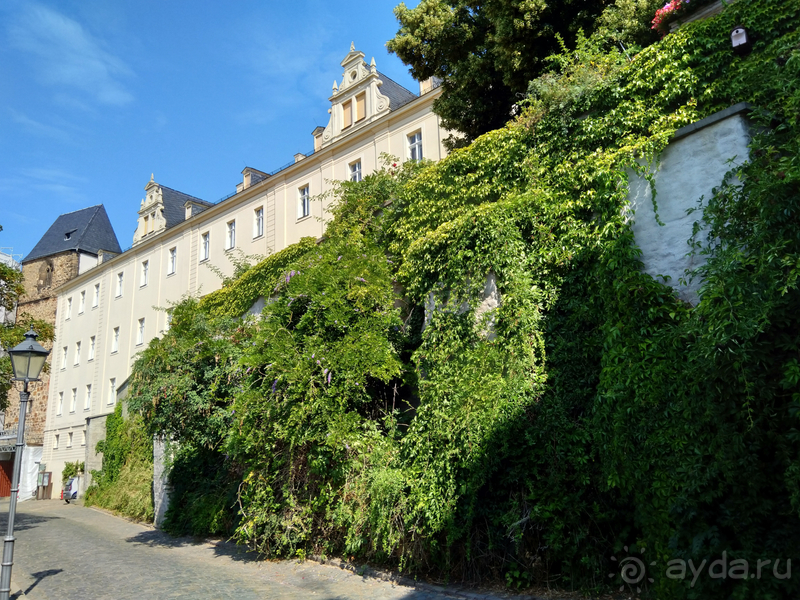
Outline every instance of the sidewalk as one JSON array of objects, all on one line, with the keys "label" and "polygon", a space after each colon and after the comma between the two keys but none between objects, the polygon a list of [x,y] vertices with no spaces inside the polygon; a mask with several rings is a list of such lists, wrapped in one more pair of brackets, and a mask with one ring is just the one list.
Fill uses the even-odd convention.
[{"label": "sidewalk", "polygon": [[[258,599],[297,600],[311,598],[323,600],[441,600],[455,598],[475,600],[528,599],[533,597],[508,594],[489,594],[455,586],[441,587],[406,580],[386,581],[367,569],[363,574],[312,561],[265,561],[233,543],[200,541],[189,538],[173,538],[159,531],[83,506],[53,501],[29,501],[19,504],[15,530],[17,538],[12,576],[12,591],[25,600],[130,600],[175,598],[254,600]],[[8,501],[0,503],[0,527],[5,529]]]}]

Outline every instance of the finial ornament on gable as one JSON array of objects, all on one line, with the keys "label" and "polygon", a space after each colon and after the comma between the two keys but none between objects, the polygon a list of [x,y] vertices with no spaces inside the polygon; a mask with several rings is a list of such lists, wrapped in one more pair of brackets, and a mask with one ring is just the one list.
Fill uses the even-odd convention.
[{"label": "finial ornament on gable", "polygon": [[372,57],[370,64],[370,71],[371,73],[375,73],[377,71],[374,57]]},{"label": "finial ornament on gable", "polygon": [[338,87],[337,82],[338,81],[334,80],[332,88],[334,93],[338,92]]},{"label": "finial ornament on gable", "polygon": [[351,52],[355,51],[354,42],[351,42],[350,52],[351,50]]},{"label": "finial ornament on gable", "polygon": [[151,175],[150,182],[154,182],[154,175],[152,172]]}]

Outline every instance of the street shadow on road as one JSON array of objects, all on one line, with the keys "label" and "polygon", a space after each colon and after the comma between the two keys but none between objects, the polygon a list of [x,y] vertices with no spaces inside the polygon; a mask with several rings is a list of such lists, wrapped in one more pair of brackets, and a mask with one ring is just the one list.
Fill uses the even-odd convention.
[{"label": "street shadow on road", "polygon": [[[37,527],[41,524],[55,519],[59,519],[62,517],[49,517],[34,515],[30,515],[23,513],[17,513],[14,524],[14,531],[17,532]],[[8,514],[0,515],[0,530],[4,530],[7,528],[8,516]]]},{"label": "street shadow on road", "polygon": [[23,598],[33,590],[41,581],[47,577],[57,575],[63,571],[63,569],[48,569],[40,572],[32,573],[31,575],[34,579],[33,583],[26,588],[21,596],[15,596],[18,598]]},{"label": "street shadow on road", "polygon": [[260,560],[259,554],[248,550],[231,542],[221,541],[210,541],[202,538],[186,537],[173,537],[161,531],[150,530],[141,532],[124,540],[130,543],[153,547],[170,548],[178,548],[188,546],[212,545],[215,556],[225,556],[237,561],[255,562]]}]

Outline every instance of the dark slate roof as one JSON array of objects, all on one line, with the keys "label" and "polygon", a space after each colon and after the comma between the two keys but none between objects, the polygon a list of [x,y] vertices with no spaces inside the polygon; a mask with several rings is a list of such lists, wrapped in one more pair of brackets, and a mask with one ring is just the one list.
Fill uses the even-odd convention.
[{"label": "dark slate roof", "polygon": [[395,110],[416,99],[418,96],[380,72],[378,72],[379,79],[383,82],[380,88],[380,93],[389,98],[390,102],[390,110]]},{"label": "dark slate roof", "polygon": [[185,203],[188,201],[207,207],[213,206],[213,204],[200,199],[159,184],[162,191],[163,204],[164,208],[164,215],[166,222],[166,227],[170,228],[185,221]]},{"label": "dark slate roof", "polygon": [[106,250],[117,253],[121,252],[120,246],[103,204],[60,215],[31,251],[22,261],[25,262],[71,250],[84,252],[97,255],[99,250]]}]

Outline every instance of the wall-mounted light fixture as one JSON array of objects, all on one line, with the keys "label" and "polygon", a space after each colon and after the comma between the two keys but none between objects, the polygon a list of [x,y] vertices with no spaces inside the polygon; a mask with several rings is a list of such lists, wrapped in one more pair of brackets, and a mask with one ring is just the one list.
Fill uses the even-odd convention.
[{"label": "wall-mounted light fixture", "polygon": [[735,53],[741,56],[750,52],[752,48],[750,37],[746,29],[741,26],[735,26],[731,32],[731,41]]}]

